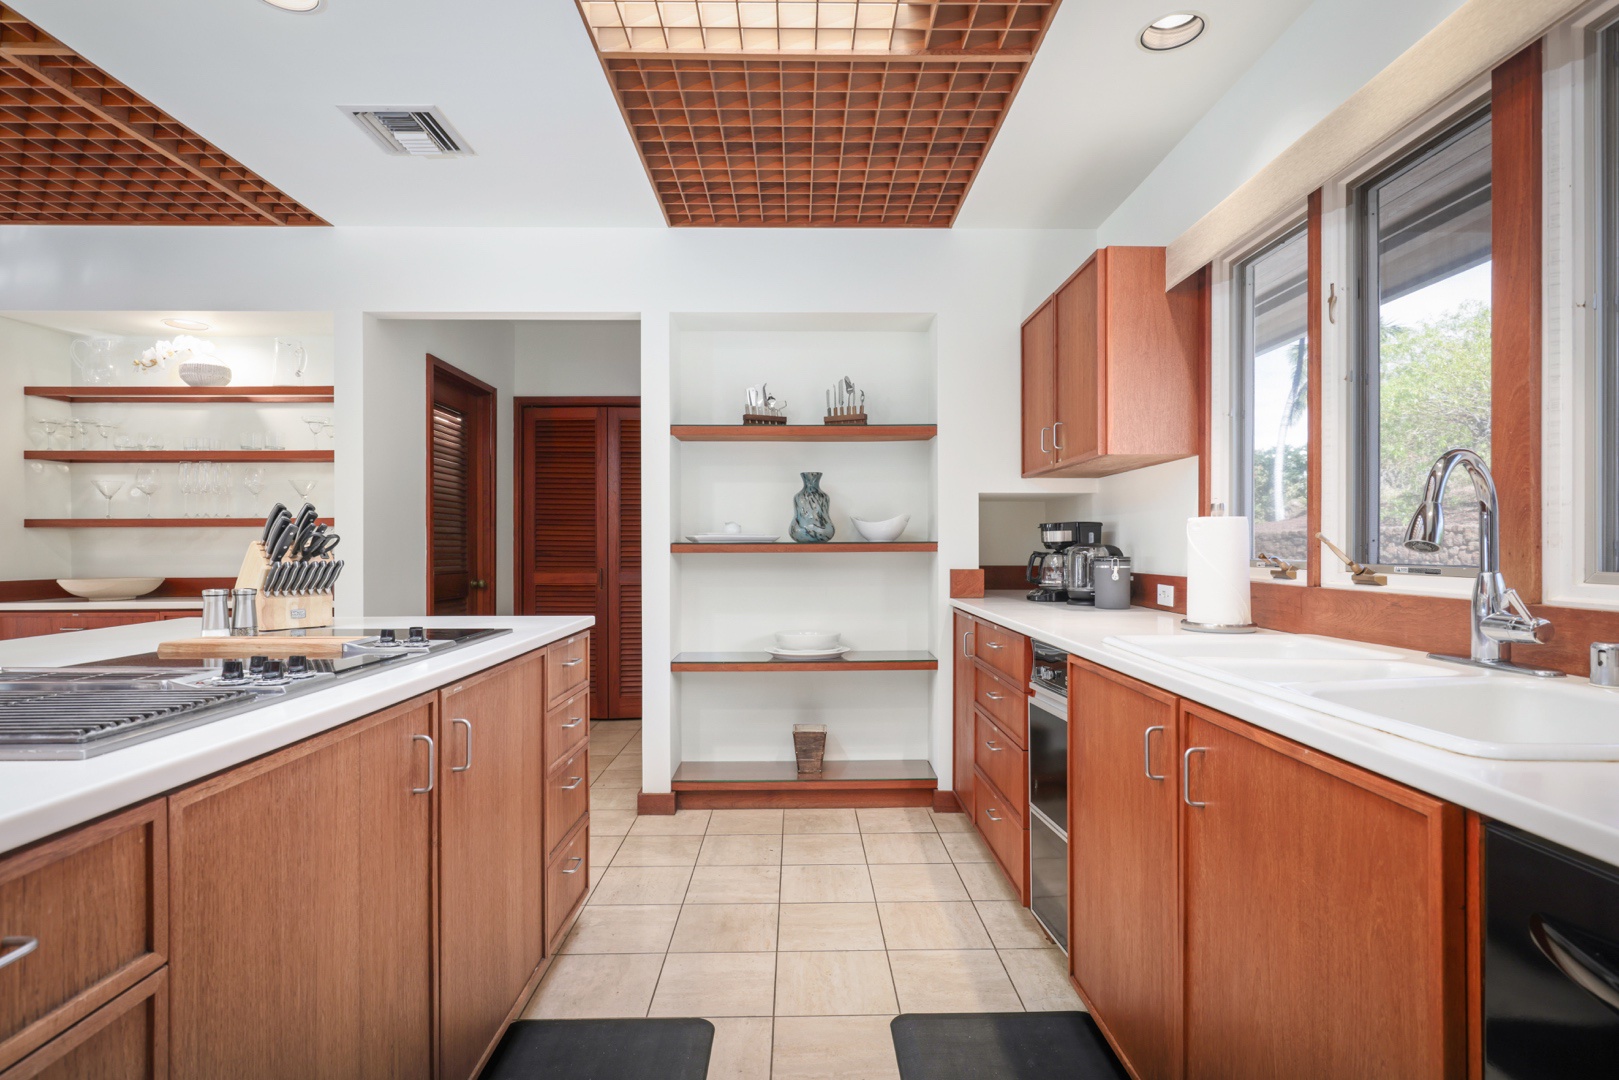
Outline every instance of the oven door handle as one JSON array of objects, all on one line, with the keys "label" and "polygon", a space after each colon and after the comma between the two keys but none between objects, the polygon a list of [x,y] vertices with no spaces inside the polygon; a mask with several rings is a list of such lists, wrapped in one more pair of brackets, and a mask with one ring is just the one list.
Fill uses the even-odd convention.
[{"label": "oven door handle", "polygon": [[1603,941],[1588,933],[1536,914],[1530,920],[1530,935],[1536,946],[1558,970],[1573,982],[1614,1011],[1619,1012],[1619,972],[1600,953],[1617,948],[1613,943]]}]

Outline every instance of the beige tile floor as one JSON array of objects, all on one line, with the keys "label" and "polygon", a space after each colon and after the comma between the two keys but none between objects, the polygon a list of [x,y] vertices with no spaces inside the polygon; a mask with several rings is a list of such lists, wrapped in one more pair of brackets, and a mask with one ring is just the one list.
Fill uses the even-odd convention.
[{"label": "beige tile floor", "polygon": [[524,1014],[528,1018],[652,1016],[702,1016],[717,1028],[709,1080],[898,1080],[888,1023],[896,1013],[1081,1009],[1067,980],[1065,959],[1033,921],[964,815],[935,815],[927,809],[683,811],[673,817],[636,817],[641,765],[640,722],[603,720],[591,729],[591,894],[577,924]]}]

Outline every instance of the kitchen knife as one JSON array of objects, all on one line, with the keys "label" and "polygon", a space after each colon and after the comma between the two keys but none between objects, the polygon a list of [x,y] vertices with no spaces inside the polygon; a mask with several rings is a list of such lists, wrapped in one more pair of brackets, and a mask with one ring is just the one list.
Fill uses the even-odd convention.
[{"label": "kitchen knife", "polygon": [[294,530],[290,524],[281,529],[273,539],[269,554],[272,562],[280,562],[289,550],[294,537]]},{"label": "kitchen knife", "polygon": [[273,596],[275,591],[275,585],[280,569],[280,565],[272,564],[266,572],[262,587],[262,591],[265,596]]},{"label": "kitchen knife", "polygon": [[312,503],[305,502],[296,516],[297,529],[301,533],[311,528],[318,518],[318,511]]},{"label": "kitchen knife", "polygon": [[268,538],[265,542],[266,555],[274,562],[277,557],[274,553],[284,536],[288,534],[292,524],[291,517],[283,512],[276,520],[270,530]]},{"label": "kitchen knife", "polygon": [[280,516],[288,512],[284,504],[277,502],[266,516],[264,528],[261,539],[268,547],[273,529]]}]

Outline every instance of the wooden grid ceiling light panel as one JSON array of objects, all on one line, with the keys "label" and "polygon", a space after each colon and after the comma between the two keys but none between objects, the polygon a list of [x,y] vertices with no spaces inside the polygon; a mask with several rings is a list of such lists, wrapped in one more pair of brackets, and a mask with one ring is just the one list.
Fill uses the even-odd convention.
[{"label": "wooden grid ceiling light panel", "polygon": [[320,218],[9,8],[0,4],[0,224],[325,225]]},{"label": "wooden grid ceiling light panel", "polygon": [[1061,0],[1026,0],[905,3],[876,0],[693,0],[689,2],[577,0],[669,223],[678,226],[951,226]]}]

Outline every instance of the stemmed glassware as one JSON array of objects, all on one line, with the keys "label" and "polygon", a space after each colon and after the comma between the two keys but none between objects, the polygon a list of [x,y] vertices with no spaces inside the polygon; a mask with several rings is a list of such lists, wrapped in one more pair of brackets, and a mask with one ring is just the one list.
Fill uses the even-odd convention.
[{"label": "stemmed glassware", "polygon": [[179,469],[179,486],[182,496],[182,516],[189,517],[194,515],[192,497],[196,490],[198,463],[188,462],[181,462]]},{"label": "stemmed glassware", "polygon": [[103,450],[110,448],[113,433],[118,430],[118,425],[104,419],[90,420],[102,442]]},{"label": "stemmed glassware", "polygon": [[306,424],[314,437],[314,449],[320,449],[320,436],[327,427],[331,426],[329,421],[321,417],[305,416],[301,418]]},{"label": "stemmed glassware", "polygon": [[263,490],[265,485],[264,469],[260,467],[252,467],[245,471],[242,482],[243,487],[247,489],[253,497],[252,507],[255,512],[259,507],[258,497]]},{"label": "stemmed glassware", "polygon": [[311,493],[317,485],[317,480],[303,478],[289,479],[289,483],[295,491],[303,500],[308,501]]},{"label": "stemmed glassware", "polygon": [[152,508],[154,495],[160,486],[157,475],[157,470],[150,466],[141,466],[135,473],[132,485],[132,489],[141,493],[145,498],[147,508],[146,517],[153,517]]},{"label": "stemmed glassware", "polygon": [[111,519],[112,501],[115,495],[123,488],[125,481],[119,478],[98,478],[93,481],[96,490],[107,500],[107,508],[106,517]]},{"label": "stemmed glassware", "polygon": [[64,421],[48,418],[39,420],[40,427],[45,432],[45,449],[51,449],[56,432],[64,426]]}]

